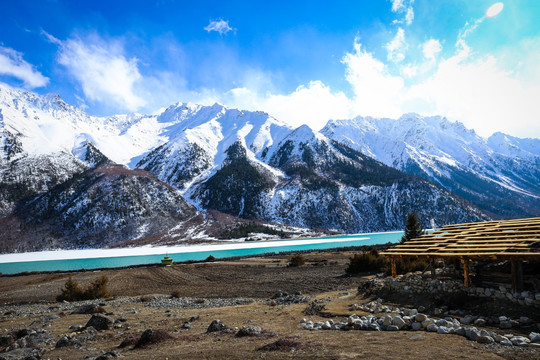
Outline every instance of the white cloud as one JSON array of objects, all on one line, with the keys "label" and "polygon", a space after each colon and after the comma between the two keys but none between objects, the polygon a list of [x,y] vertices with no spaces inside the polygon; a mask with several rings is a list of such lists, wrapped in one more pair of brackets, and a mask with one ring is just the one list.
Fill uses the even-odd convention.
[{"label": "white cloud", "polygon": [[405,40],[405,33],[402,28],[398,28],[395,37],[388,43],[387,43],[385,47],[388,53],[387,58],[394,63],[398,63],[404,60],[405,56],[404,52],[407,48],[407,44]]},{"label": "white cloud", "polygon": [[353,53],[347,53],[342,60],[346,67],[346,78],[353,88],[354,94],[353,105],[357,114],[376,116],[399,116],[401,113],[400,103],[404,87],[404,81],[401,77],[391,75],[388,70],[385,64],[378,60],[371,54],[363,50],[360,43],[355,40]]},{"label": "white cloud", "polygon": [[229,106],[252,110],[261,110],[267,112],[276,118],[287,123],[295,128],[305,123],[315,130],[321,129],[329,119],[349,118],[353,116],[352,104],[345,94],[341,92],[333,93],[330,88],[320,81],[312,81],[306,86],[300,86],[294,91],[288,94],[273,94],[269,93],[261,94],[246,87],[232,89],[227,93],[225,97],[218,100],[225,103]]},{"label": "white cloud", "polygon": [[409,99],[422,99],[427,105],[424,111],[444,115],[463,122],[469,127],[473,128],[479,133],[486,136],[496,131],[501,131],[520,136],[540,136],[540,129],[537,122],[540,117],[540,103],[536,100],[540,90],[540,85],[533,83],[528,84],[516,78],[515,74],[501,69],[495,57],[487,56],[477,59],[472,59],[468,49],[459,51],[456,55],[441,62],[433,75],[425,81],[410,88],[407,95]]},{"label": "white cloud", "polygon": [[81,85],[85,95],[88,99],[104,103],[114,107],[120,107],[133,112],[145,105],[145,101],[135,93],[134,87],[136,82],[141,79],[137,64],[137,59],[133,57],[128,59],[125,55],[122,44],[114,41],[107,42],[95,35],[84,39],[78,38],[72,38],[60,43],[58,62],[66,67],[68,71]]},{"label": "white cloud", "polygon": [[[354,90],[353,109],[356,114],[396,118],[407,112],[416,112],[427,115],[440,115],[463,122],[467,127],[475,129],[480,135],[487,136],[496,131],[501,131],[517,136],[528,137],[533,136],[540,137],[540,128],[537,123],[540,118],[540,103],[536,100],[540,92],[540,84],[532,79],[540,78],[540,70],[536,70],[529,74],[530,81],[524,81],[522,74],[504,70],[495,56],[480,56],[472,51],[464,40],[459,40],[454,55],[437,63],[433,62],[416,65],[407,64],[401,67],[402,76],[392,75],[388,67],[369,53],[363,50],[360,44],[355,41],[354,52],[346,54],[343,61],[346,66],[347,79]],[[430,65],[431,75],[414,83],[405,83],[406,76],[415,76],[425,72],[425,64]],[[532,48],[528,57],[531,61],[524,60],[528,64],[539,58],[540,54]],[[427,47],[427,57],[438,52],[438,47],[433,43],[431,47]],[[532,67],[524,65],[523,69],[529,71]]]},{"label": "white cloud", "polygon": [[414,11],[411,5],[407,9],[405,17],[405,21],[407,25],[411,25],[414,19]]},{"label": "white cloud", "polygon": [[397,12],[403,8],[404,8],[404,0],[392,0],[392,10],[393,12]]},{"label": "white cloud", "polygon": [[403,22],[407,25],[411,25],[414,19],[414,11],[412,6],[415,0],[392,0],[392,6],[391,10],[395,13],[404,14],[403,20],[394,20],[394,23],[403,23]]},{"label": "white cloud", "polygon": [[438,39],[431,39],[427,41],[422,45],[422,51],[425,58],[431,60],[435,60],[436,56],[442,51],[442,47]]},{"label": "white cloud", "polygon": [[230,31],[234,30],[233,28],[229,26],[229,22],[224,20],[216,20],[214,21],[210,21],[208,26],[204,27],[204,29],[208,32],[215,31],[219,33],[221,35],[228,33]]},{"label": "white cloud", "polygon": [[36,70],[34,66],[27,62],[23,58],[23,54],[13,49],[0,46],[0,75],[4,75],[11,76],[23,81],[24,85],[29,88],[33,88],[42,87],[48,84],[49,79]]}]

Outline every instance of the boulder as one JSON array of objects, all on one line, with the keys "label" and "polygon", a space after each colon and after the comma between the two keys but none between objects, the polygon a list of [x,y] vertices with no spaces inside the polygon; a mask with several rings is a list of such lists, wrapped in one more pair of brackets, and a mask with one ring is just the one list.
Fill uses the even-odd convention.
[{"label": "boulder", "polygon": [[392,317],[390,316],[387,316],[383,317],[382,325],[387,326],[393,325],[392,324]]},{"label": "boulder", "polygon": [[478,337],[477,335],[476,341],[479,343],[485,344],[489,344],[494,342],[494,339],[490,336],[479,335]]},{"label": "boulder", "polygon": [[426,329],[429,333],[430,332],[438,332],[439,327],[434,323],[432,323],[430,324],[426,327]]},{"label": "boulder", "polygon": [[235,336],[238,337],[253,336],[257,336],[261,334],[262,330],[260,327],[256,326],[249,326],[240,329]]},{"label": "boulder", "polygon": [[99,331],[106,330],[110,329],[113,325],[114,324],[114,320],[112,318],[102,314],[94,314],[87,323],[85,327],[88,328],[88,327],[92,327],[97,330]]},{"label": "boulder", "polygon": [[395,316],[392,320],[392,325],[394,325],[398,327],[398,329],[402,329],[406,324],[405,320],[401,317],[399,316]]},{"label": "boulder", "polygon": [[472,341],[476,341],[477,337],[479,336],[479,332],[476,328],[472,327],[465,329],[465,335],[468,339]]},{"label": "boulder", "polygon": [[439,326],[437,333],[442,334],[449,334],[454,333],[454,330],[455,329],[444,326]]},{"label": "boulder", "polygon": [[493,337],[495,341],[495,342],[500,343],[506,340],[506,341],[510,341],[509,340],[507,337],[497,334],[496,333]]},{"label": "boulder", "polygon": [[219,320],[218,319],[214,319],[216,320],[213,320],[207,329],[207,333],[222,331],[227,330],[228,328],[226,325]]},{"label": "boulder", "polygon": [[482,318],[479,318],[474,321],[474,325],[479,326],[485,326],[486,324],[486,320]]},{"label": "boulder", "polygon": [[531,342],[536,343],[540,342],[540,334],[536,332],[531,332],[528,336]]},{"label": "boulder", "polygon": [[415,315],[414,319],[416,322],[420,322],[420,323],[426,320],[427,319],[427,315],[420,313],[419,313]]},{"label": "boulder", "polygon": [[525,346],[529,344],[530,343],[530,339],[526,337],[520,336],[515,336],[510,340],[514,346]]}]

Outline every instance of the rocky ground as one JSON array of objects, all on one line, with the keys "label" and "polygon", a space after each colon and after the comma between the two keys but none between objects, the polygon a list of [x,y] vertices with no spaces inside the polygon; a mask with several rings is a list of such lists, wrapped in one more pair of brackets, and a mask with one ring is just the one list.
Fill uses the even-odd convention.
[{"label": "rocky ground", "polygon": [[[373,294],[369,295],[356,291],[360,283],[374,276],[354,277],[343,276],[350,253],[323,252],[304,255],[307,263],[300,267],[287,267],[288,256],[246,259],[235,261],[70,273],[32,274],[0,277],[0,359],[109,359],[120,357],[131,359],[175,359],[222,358],[233,359],[266,358],[277,359],[300,358],[345,359],[352,358],[405,359],[409,358],[468,359],[539,359],[540,355],[536,336],[539,319],[536,312],[526,307],[515,307],[506,313],[522,316],[502,320],[516,321],[512,329],[500,329],[496,322],[487,320],[506,315],[502,313],[476,314],[461,303],[459,309],[420,301],[416,307],[409,298],[405,304],[397,299],[384,300]],[[55,298],[69,276],[81,284],[88,283],[104,273],[110,280],[111,298],[79,302],[55,302]]]}]

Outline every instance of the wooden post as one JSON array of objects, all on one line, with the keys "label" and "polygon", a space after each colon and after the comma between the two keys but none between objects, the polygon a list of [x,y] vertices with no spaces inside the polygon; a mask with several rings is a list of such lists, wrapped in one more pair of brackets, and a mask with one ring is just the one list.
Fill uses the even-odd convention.
[{"label": "wooden post", "polygon": [[392,277],[395,278],[397,277],[397,273],[396,260],[394,256],[392,256],[391,259],[391,267]]},{"label": "wooden post", "polygon": [[431,274],[432,278],[436,278],[436,276],[435,263],[433,258],[430,258],[429,261],[431,270]]},{"label": "wooden post", "polygon": [[464,286],[465,288],[469,288],[471,284],[470,280],[469,269],[469,260],[467,259],[461,259],[462,265],[463,263],[464,273]]},{"label": "wooden post", "polygon": [[520,261],[511,261],[512,279],[512,290],[515,292],[521,292],[523,289],[523,273],[522,262]]}]

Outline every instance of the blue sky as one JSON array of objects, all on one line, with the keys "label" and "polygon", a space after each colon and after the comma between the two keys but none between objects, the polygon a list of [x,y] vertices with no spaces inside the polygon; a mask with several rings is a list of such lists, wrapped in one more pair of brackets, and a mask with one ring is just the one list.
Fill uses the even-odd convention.
[{"label": "blue sky", "polygon": [[106,115],[129,112],[154,113],[175,102],[219,103],[250,110],[263,110],[293,125],[307,124],[318,130],[330,118],[348,118],[360,115],[398,118],[403,113],[437,114],[461,121],[485,137],[498,130],[520,137],[540,137],[540,2],[535,0],[504,1],[485,14],[497,1],[478,0],[434,1],[423,0],[363,1],[277,1],[270,2],[226,1],[124,1],[0,0],[4,23],[0,28],[0,82],[40,93],[54,92],[93,115]]}]

